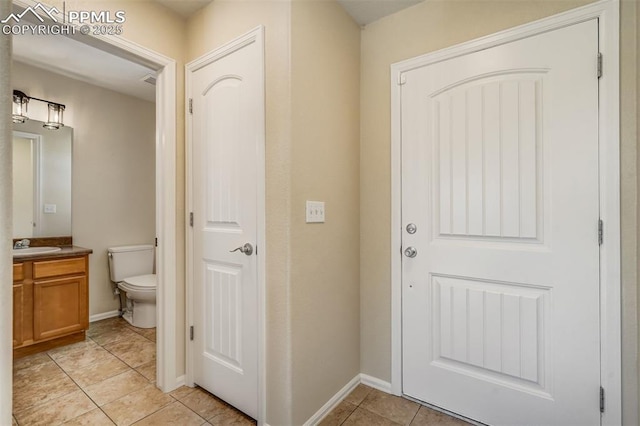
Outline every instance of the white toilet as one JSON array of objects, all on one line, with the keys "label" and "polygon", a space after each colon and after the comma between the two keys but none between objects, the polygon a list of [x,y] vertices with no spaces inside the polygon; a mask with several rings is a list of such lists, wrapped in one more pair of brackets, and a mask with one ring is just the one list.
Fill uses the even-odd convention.
[{"label": "white toilet", "polygon": [[152,328],[156,326],[156,287],[157,283],[156,276],[153,272],[154,264],[154,247],[150,245],[135,245],[133,246],[123,246],[108,248],[110,279],[117,284],[118,288],[126,292],[127,309],[124,310],[123,318],[135,327],[144,328]]}]

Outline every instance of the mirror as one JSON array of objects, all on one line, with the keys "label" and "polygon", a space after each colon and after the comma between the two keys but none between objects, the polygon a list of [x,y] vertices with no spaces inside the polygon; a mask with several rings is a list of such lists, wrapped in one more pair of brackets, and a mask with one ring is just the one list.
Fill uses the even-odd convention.
[{"label": "mirror", "polygon": [[54,237],[71,236],[71,189],[72,155],[72,127],[62,127],[56,131],[43,128],[43,121],[29,120],[24,123],[13,123],[13,238]]}]

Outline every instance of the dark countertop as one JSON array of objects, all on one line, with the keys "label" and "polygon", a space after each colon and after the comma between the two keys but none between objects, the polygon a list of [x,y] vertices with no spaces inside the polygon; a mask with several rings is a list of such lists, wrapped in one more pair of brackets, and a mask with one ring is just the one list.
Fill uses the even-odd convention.
[{"label": "dark countertop", "polygon": [[43,259],[60,258],[80,255],[84,255],[93,253],[93,250],[77,246],[62,246],[60,251],[46,253],[26,254],[13,254],[13,262],[15,263],[25,261],[39,260]]}]

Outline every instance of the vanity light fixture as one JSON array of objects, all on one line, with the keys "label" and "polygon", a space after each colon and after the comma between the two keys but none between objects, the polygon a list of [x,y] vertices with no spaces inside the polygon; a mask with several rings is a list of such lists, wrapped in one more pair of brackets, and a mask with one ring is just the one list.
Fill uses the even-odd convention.
[{"label": "vanity light fixture", "polygon": [[63,113],[65,109],[64,105],[53,103],[48,103],[48,118],[46,123],[42,126],[48,129],[56,130],[63,126]]},{"label": "vanity light fixture", "polygon": [[13,102],[12,117],[14,123],[24,123],[28,118],[26,114],[27,110],[27,105],[30,100],[34,100],[47,103],[48,107],[47,109],[48,113],[47,121],[42,126],[48,129],[56,130],[64,126],[63,121],[63,113],[65,109],[65,105],[42,99],[29,96],[18,90],[13,90]]},{"label": "vanity light fixture", "polygon": [[29,98],[26,94],[17,90],[13,90],[13,97],[12,118],[14,123],[24,123],[28,118],[26,115]]}]

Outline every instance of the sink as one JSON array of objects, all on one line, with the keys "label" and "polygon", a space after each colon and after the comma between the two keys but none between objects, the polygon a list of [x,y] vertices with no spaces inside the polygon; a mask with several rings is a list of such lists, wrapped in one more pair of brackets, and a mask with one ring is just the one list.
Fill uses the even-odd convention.
[{"label": "sink", "polygon": [[43,254],[57,252],[62,249],[59,247],[28,247],[30,248],[13,249],[13,255],[22,255]]}]

